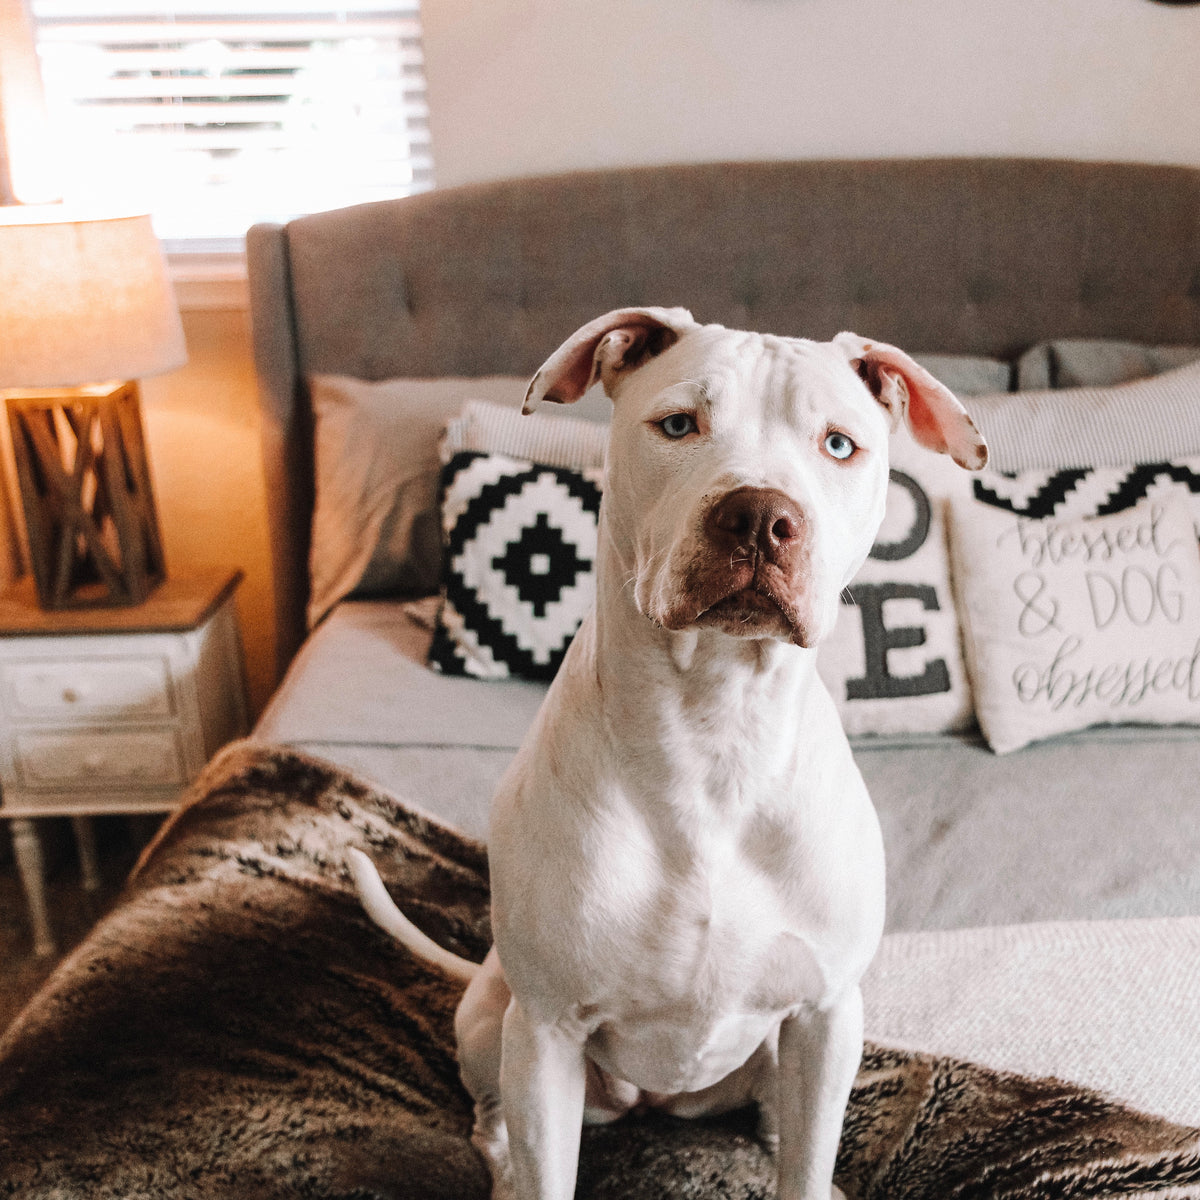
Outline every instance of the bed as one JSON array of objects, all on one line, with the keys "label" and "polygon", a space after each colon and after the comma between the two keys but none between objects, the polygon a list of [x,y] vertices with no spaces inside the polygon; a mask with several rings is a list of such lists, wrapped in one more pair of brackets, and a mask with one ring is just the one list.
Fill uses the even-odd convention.
[{"label": "bed", "polygon": [[[313,507],[313,416],[305,381],[317,376],[444,381],[434,400],[448,412],[468,396],[515,401],[504,380],[527,377],[569,332],[606,309],[635,303],[685,304],[703,321],[824,338],[846,327],[935,357],[942,375],[977,391],[996,387],[988,362],[1018,363],[1028,385],[1107,378],[1070,359],[1091,344],[1186,348],[1156,369],[1186,361],[1200,336],[1200,172],[1134,165],[999,160],[723,164],[606,171],[474,186],[387,206],[317,216],[251,232],[255,332],[263,399],[281,663],[299,651],[256,731],[262,739],[311,751],[379,780],[477,838],[486,836],[487,798],[536,711],[544,684],[439,676],[427,668],[429,610],[361,590],[331,607],[311,632],[310,547]],[[888,856],[888,932],[880,977],[925,945],[1012,972],[1042,939],[1073,936],[1079,922],[1138,920],[1164,935],[1200,912],[1200,741],[1193,727],[1112,727],[1042,741],[1014,755],[994,755],[975,730],[857,737],[856,754],[882,821]],[[933,1003],[901,1019],[879,1014],[878,1032],[965,1054],[972,1050],[962,1010]],[[1055,1067],[1108,1083],[1107,1068],[1027,1053],[998,1009],[989,1062],[1019,1069]],[[1081,1036],[1068,1017],[1087,1009],[1055,985],[1046,1000],[1062,1022],[1059,1050]],[[1171,432],[1167,444],[1183,455],[1200,450],[1195,427]],[[1007,446],[1005,412],[976,412]],[[997,956],[989,929],[1010,929],[1011,949]],[[587,415],[603,419],[607,400],[589,396]],[[1015,995],[1011,977],[990,983]],[[1051,363],[1038,359],[1049,338]]]},{"label": "bed", "polygon": [[[506,377],[526,378],[567,333],[602,311],[628,303],[687,304],[702,320],[820,338],[847,327],[938,358],[939,364],[971,388],[970,364],[984,363],[979,389],[997,386],[986,364],[1017,362],[1040,344],[1086,339],[1187,348],[1200,342],[1200,176],[1186,169],[1032,161],[929,161],[738,164],[612,171],[487,185],[252,230],[250,249],[273,543],[279,662],[296,659],[258,727],[259,737],[319,752],[405,793],[474,836],[484,837],[490,792],[533,716],[543,688],[525,680],[487,681],[439,676],[427,669],[430,613],[359,588],[340,604],[323,603],[312,632],[309,558],[313,513],[313,417],[305,381],[314,376],[443,381],[432,401],[449,412],[467,396],[514,398]],[[947,929],[1050,920],[1180,916],[1200,911],[1200,823],[1195,820],[1200,743],[1192,728],[1116,728],[1041,742],[1013,758],[993,755],[972,729],[858,737],[858,760],[883,821],[889,850],[890,930]],[[1188,429],[1169,435],[1181,454],[1195,451]],[[603,417],[607,400],[589,396],[590,415]]]},{"label": "bed", "polygon": [[[517,404],[519,384],[569,332],[605,310],[632,304],[687,305],[701,321],[823,338],[847,328],[906,347],[961,392],[1015,478],[1072,439],[1092,401],[1105,413],[1153,412],[1133,376],[1166,380],[1171,418],[1101,429],[1080,456],[1111,440],[1103,470],[1128,474],[1129,436],[1148,439],[1138,462],[1200,455],[1200,236],[1200,170],[1140,165],[963,159],[721,164],[602,171],[466,187],[251,229],[248,246],[269,500],[280,686],[249,740],[222,754],[139,866],[122,905],[60,971],[0,1044],[0,1142],[17,1195],[190,1194],[240,1194],[429,1196],[485,1193],[448,1044],[454,989],[374,932],[357,911],[342,862],[346,845],[366,847],[409,912],[445,944],[477,958],[486,946],[486,801],[542,700],[544,681],[436,673],[427,662],[438,625],[439,520],[428,499],[443,465],[437,443],[466,401]],[[1200,738],[1187,714],[1148,724],[1086,727],[999,754],[963,711],[875,726],[849,709],[856,757],[881,815],[889,866],[888,934],[865,983],[868,1041],[838,1176],[858,1196],[1200,1195]],[[653,1120],[595,1133],[586,1143],[580,1195],[763,1195],[770,1165],[737,1119],[693,1131]],[[331,502],[357,511],[380,480],[347,451],[366,445],[400,460],[423,498],[393,523],[329,528]],[[891,627],[899,677],[919,672],[933,645]],[[388,428],[345,427],[331,444],[329,414],[367,409]],[[398,546],[402,561],[384,571],[374,551]],[[605,404],[590,397],[582,419],[603,423]],[[53,1131],[91,1129],[78,1146]]]}]

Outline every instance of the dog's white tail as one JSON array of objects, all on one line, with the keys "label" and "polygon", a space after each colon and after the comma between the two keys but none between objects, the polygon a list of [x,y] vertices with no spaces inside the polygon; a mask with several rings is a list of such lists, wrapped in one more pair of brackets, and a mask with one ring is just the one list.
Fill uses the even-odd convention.
[{"label": "dog's white tail", "polygon": [[457,980],[468,983],[479,970],[477,965],[441,947],[415,926],[403,913],[389,895],[375,866],[369,857],[358,848],[348,848],[347,862],[354,880],[358,895],[366,913],[384,931],[415,954],[432,963]]}]

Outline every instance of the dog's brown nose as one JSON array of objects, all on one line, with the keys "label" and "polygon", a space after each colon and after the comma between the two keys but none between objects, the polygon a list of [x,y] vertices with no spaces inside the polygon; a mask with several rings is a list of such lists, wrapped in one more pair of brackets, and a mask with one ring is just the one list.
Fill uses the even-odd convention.
[{"label": "dog's brown nose", "polygon": [[755,549],[765,561],[778,562],[793,548],[803,531],[804,517],[797,503],[780,490],[746,486],[735,489],[724,496],[710,508],[705,524],[707,534],[714,544],[730,552]]}]

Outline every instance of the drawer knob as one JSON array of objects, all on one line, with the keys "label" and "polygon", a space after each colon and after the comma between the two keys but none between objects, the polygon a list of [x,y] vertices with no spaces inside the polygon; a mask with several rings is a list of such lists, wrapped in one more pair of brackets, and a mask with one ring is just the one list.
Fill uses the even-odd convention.
[{"label": "drawer knob", "polygon": [[63,690],[62,697],[65,702],[69,704],[75,704],[80,698],[80,693],[74,688],[69,687]]}]

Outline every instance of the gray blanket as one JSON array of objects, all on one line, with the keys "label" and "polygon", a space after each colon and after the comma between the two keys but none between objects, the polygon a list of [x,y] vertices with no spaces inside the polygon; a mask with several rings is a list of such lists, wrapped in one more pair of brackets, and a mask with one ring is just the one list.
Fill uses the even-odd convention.
[{"label": "gray blanket", "polygon": [[[488,944],[486,859],[482,848],[325,762],[244,742],[221,754],[144,857],[117,908],[61,967],[0,1042],[0,1196],[75,1198],[300,1196],[471,1200],[488,1195],[487,1173],[468,1140],[470,1109],[457,1077],[451,1027],[457,987],[378,933],[360,912],[342,862],[347,845],[361,845],[380,865],[390,889],[414,920],[454,951],[478,960]],[[868,1045],[847,1117],[838,1166],[839,1183],[860,1200],[1151,1196],[1200,1198],[1200,1131],[1181,1128],[1069,1084],[996,1073],[979,1066]],[[753,1113],[687,1123],[651,1115],[584,1132],[578,1196],[607,1200],[676,1197],[764,1198],[774,1194],[772,1162],[754,1136]]]}]

